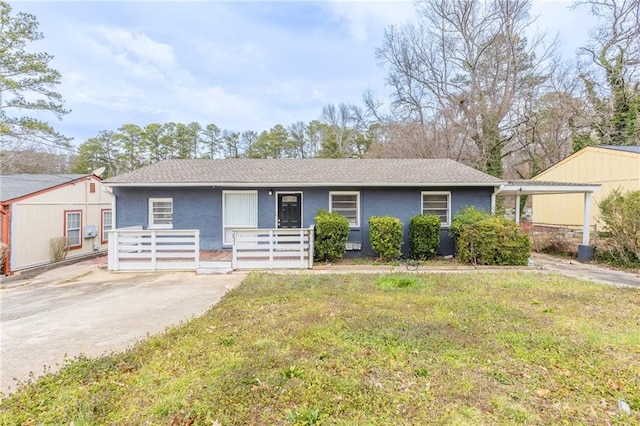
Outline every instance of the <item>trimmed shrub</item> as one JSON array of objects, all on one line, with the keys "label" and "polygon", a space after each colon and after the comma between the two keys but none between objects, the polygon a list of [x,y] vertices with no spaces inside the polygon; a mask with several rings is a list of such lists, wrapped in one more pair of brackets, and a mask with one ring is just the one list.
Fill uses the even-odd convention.
[{"label": "trimmed shrub", "polygon": [[619,263],[623,265],[632,266],[640,261],[640,191],[631,191],[623,193],[618,190],[614,190],[605,198],[599,203],[600,217],[601,222],[603,222],[605,230],[610,236],[608,239],[610,245],[609,250],[610,254],[601,253],[600,255],[604,260],[608,257],[619,260]]},{"label": "trimmed shrub", "polygon": [[369,220],[369,235],[371,244],[373,249],[383,261],[399,259],[402,255],[401,246],[402,248],[402,223],[398,218],[387,216],[372,216]]},{"label": "trimmed shrub", "polygon": [[462,230],[465,226],[470,225],[479,221],[486,217],[488,214],[485,212],[477,210],[474,206],[469,206],[460,210],[456,213],[452,222],[449,229],[449,233],[455,242],[458,239]]},{"label": "trimmed shrub", "polygon": [[315,242],[314,246],[315,256],[317,260],[330,262],[342,258],[344,254],[347,239],[350,231],[350,227],[348,219],[342,215],[336,212],[329,213],[328,211],[320,209],[315,216]]},{"label": "trimmed shrub", "polygon": [[433,258],[436,254],[440,244],[440,232],[441,222],[438,216],[430,214],[420,214],[410,219],[409,230],[410,259],[425,260]]},{"label": "trimmed shrub", "polygon": [[[522,233],[515,223],[503,217],[494,216],[475,210],[466,209],[462,214],[462,219],[457,221],[458,215],[453,219],[456,226],[456,251],[458,260],[462,262],[484,265],[526,265],[530,254],[530,243],[529,236]],[[475,221],[469,221],[469,217],[474,217]]]}]

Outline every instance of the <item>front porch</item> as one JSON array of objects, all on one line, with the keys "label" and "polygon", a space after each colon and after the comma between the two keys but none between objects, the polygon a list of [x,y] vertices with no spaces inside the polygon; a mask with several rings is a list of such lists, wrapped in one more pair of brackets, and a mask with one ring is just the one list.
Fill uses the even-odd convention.
[{"label": "front porch", "polygon": [[137,228],[109,230],[108,269],[112,271],[137,271],[194,270],[200,273],[224,273],[237,269],[313,268],[313,228],[283,229],[251,229],[233,230],[233,250],[200,250],[200,230],[145,230]]}]

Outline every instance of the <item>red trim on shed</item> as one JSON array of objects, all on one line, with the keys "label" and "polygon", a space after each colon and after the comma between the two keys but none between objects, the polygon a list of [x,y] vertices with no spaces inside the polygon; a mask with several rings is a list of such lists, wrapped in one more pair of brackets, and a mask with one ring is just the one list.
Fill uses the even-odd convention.
[{"label": "red trim on shed", "polygon": [[10,265],[11,247],[10,241],[9,224],[11,218],[9,206],[8,204],[0,204],[0,214],[4,215],[2,222],[2,232],[1,236],[2,240],[7,246],[7,252],[4,261],[4,266],[3,271],[5,275],[9,275],[11,272],[9,268]]}]

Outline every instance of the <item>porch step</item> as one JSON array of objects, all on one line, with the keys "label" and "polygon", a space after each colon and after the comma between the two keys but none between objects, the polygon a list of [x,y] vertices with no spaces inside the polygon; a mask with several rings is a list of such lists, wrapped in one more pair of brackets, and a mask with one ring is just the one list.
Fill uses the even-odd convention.
[{"label": "porch step", "polygon": [[196,274],[200,275],[223,274],[227,274],[233,271],[232,267],[232,263],[229,261],[212,261],[208,262],[200,262],[199,267],[196,271]]},{"label": "porch step", "polygon": [[199,275],[205,275],[224,274],[228,274],[234,271],[230,268],[227,269],[223,268],[200,268],[196,270],[196,274]]}]

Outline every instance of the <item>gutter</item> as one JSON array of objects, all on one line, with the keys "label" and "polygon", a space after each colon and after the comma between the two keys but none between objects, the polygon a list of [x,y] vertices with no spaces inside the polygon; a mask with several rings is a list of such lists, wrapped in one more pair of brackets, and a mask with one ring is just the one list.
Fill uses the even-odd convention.
[{"label": "gutter", "polygon": [[308,182],[269,182],[265,183],[237,182],[191,182],[179,183],[175,182],[153,183],[134,183],[104,182],[103,180],[103,185],[110,187],[202,187],[225,188],[245,188],[243,187],[258,188],[293,187],[299,188],[306,187],[328,187],[332,188],[341,187],[494,187],[502,182],[447,182],[438,183],[428,182],[400,182],[396,183],[364,182],[340,183]]},{"label": "gutter", "polygon": [[536,185],[534,180],[531,184],[504,184],[499,186],[495,192],[496,195],[504,192],[511,195],[517,194],[528,195],[558,194],[579,193],[591,193],[600,190],[601,186],[600,184],[565,184],[561,183],[549,185]]}]

